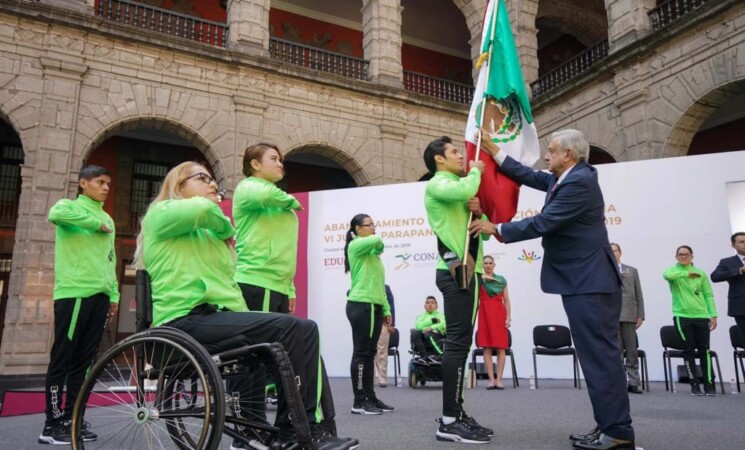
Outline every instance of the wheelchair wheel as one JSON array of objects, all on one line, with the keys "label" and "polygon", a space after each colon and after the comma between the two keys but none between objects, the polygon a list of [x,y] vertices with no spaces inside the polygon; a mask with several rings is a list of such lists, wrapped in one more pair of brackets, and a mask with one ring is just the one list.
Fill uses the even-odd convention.
[{"label": "wheelchair wheel", "polygon": [[409,365],[409,375],[408,377],[409,387],[413,389],[416,389],[418,380],[417,379],[417,372],[413,365]]},{"label": "wheelchair wheel", "polygon": [[[130,336],[107,351],[92,368],[82,387],[73,412],[72,429],[72,449],[166,448],[191,449],[215,449],[220,445],[225,415],[224,389],[219,371],[204,348],[188,335],[176,330],[165,328],[156,328]],[[97,439],[83,442],[82,427],[98,435]]]},{"label": "wheelchair wheel", "polygon": [[[280,428],[284,426],[287,432],[291,433],[299,446],[310,445],[310,432],[308,423],[305,419],[305,411],[292,367],[286,352],[280,344],[258,344],[249,347],[245,350],[239,349],[215,355],[219,367],[226,382],[226,390],[227,412],[224,431],[227,436],[249,448],[271,448],[273,442],[279,437]],[[267,378],[275,380],[279,397],[285,400],[287,408],[284,415],[279,412],[266,411],[264,391]]]}]

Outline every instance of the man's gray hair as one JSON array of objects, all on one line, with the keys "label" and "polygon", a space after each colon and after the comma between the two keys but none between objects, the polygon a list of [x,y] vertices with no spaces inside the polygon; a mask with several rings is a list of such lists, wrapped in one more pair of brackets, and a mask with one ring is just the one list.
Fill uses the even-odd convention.
[{"label": "man's gray hair", "polygon": [[560,149],[564,150],[571,149],[576,156],[578,161],[583,161],[588,162],[590,149],[588,141],[585,138],[582,132],[574,129],[567,129],[554,132],[551,136],[551,141],[556,140]]}]

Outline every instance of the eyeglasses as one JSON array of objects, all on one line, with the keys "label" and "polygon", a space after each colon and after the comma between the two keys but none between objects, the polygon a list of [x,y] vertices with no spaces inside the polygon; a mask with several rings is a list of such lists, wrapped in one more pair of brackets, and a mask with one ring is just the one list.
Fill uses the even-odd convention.
[{"label": "eyeglasses", "polygon": [[209,174],[203,172],[199,172],[197,173],[192,175],[184,179],[182,183],[184,183],[193,178],[197,178],[201,181],[206,184],[210,184],[213,183],[217,184],[215,179],[210,176]]}]

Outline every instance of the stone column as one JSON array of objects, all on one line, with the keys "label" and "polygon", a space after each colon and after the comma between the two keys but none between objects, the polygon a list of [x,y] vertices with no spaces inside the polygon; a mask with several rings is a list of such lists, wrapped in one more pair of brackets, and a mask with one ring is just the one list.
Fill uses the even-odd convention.
[{"label": "stone column", "polygon": [[41,74],[39,79],[29,80],[23,87],[36,94],[41,93],[38,109],[35,145],[28,145],[24,141],[25,162],[21,170],[22,188],[19,202],[20,208],[17,224],[5,330],[0,360],[0,372],[4,374],[19,374],[42,373],[46,371],[51,344],[54,319],[52,298],[54,278],[54,226],[47,221],[48,210],[59,199],[65,197],[72,198],[75,192],[72,188],[77,178],[78,167],[71,167],[81,82],[88,68],[80,58],[74,63],[70,54],[65,61],[47,57],[40,57]]},{"label": "stone column", "polygon": [[644,64],[638,61],[634,61],[617,69],[614,81],[617,87],[617,92],[613,105],[620,116],[620,122],[616,120],[616,127],[620,130],[623,144],[623,149],[621,153],[615,156],[618,161],[626,161],[632,159],[649,159],[653,156],[651,152],[652,140],[650,127],[654,125],[649,116],[648,105],[650,93],[647,83],[648,73]]},{"label": "stone column", "polygon": [[402,123],[386,122],[379,126],[382,145],[381,157],[382,165],[382,184],[401,183],[405,181],[404,176],[404,144],[407,133],[407,129],[400,124]]},{"label": "stone column", "polygon": [[538,0],[511,0],[506,3],[507,8],[510,16],[517,49],[525,81],[527,85],[527,92],[531,94],[530,84],[538,79],[538,70],[539,64],[537,54],[537,35],[538,31],[535,25],[538,8]]},{"label": "stone column", "polygon": [[399,88],[403,88],[403,73],[401,59],[401,48],[402,44],[401,27],[402,22],[401,15],[403,10],[399,0],[363,0],[362,14],[363,30],[363,46],[364,58],[369,61],[369,69],[368,78],[373,82]]},{"label": "stone column", "polygon": [[235,133],[235,147],[233,167],[232,173],[226,172],[225,188],[229,191],[227,196],[231,198],[237,184],[245,177],[242,173],[243,157],[246,147],[249,145],[261,142],[264,135],[264,116],[269,104],[266,100],[262,90],[254,92],[243,91],[232,96],[235,112],[235,123],[234,127]]},{"label": "stone column", "polygon": [[611,53],[627,45],[649,33],[651,29],[650,21],[648,17],[648,12],[656,6],[655,0],[605,0],[607,12],[609,41]]},{"label": "stone column", "polygon": [[270,0],[229,0],[227,7],[228,43],[228,48],[256,56],[268,56],[269,40],[269,20]]}]

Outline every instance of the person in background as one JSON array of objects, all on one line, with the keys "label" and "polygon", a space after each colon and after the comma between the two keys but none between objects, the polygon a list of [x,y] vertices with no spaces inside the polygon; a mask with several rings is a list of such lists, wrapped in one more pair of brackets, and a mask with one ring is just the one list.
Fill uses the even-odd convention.
[{"label": "person in background", "polygon": [[350,368],[354,397],[352,414],[375,415],[385,412],[391,412],[395,409],[378,399],[374,389],[374,363],[380,331],[383,324],[391,324],[391,311],[385,292],[385,271],[380,256],[384,249],[384,245],[380,237],[375,234],[375,223],[369,215],[357,214],[351,219],[349,228],[346,234],[345,255],[345,273],[351,274],[351,287],[347,297],[346,314],[352,329],[353,351]]},{"label": "person in background", "polygon": [[[698,396],[716,396],[716,392],[709,348],[710,334],[717,326],[717,313],[712,289],[706,273],[693,265],[693,252],[691,246],[683,245],[676,250],[677,264],[663,272],[663,277],[669,284],[672,296],[673,321],[686,347],[684,351],[684,360],[691,387],[691,395]],[[695,371],[695,355],[697,351],[699,355],[704,386],[704,393],[701,392],[699,381]]]},{"label": "person in background", "polygon": [[382,323],[381,332],[377,345],[377,352],[375,358],[375,366],[379,382],[379,387],[383,388],[387,387],[388,350],[390,338],[390,335],[396,332],[395,327],[395,312],[394,297],[390,287],[387,283],[385,286],[385,292],[391,312],[391,324]]},{"label": "person in background", "polygon": [[427,365],[431,363],[436,364],[442,364],[443,345],[447,328],[445,315],[438,310],[438,304],[435,296],[428,296],[425,301],[424,307],[425,311],[416,317],[415,327],[412,331],[412,341],[415,352],[419,358],[418,362]]},{"label": "person in background", "polygon": [[639,372],[638,347],[636,330],[644,323],[644,304],[638,270],[621,262],[622,253],[620,245],[616,243],[610,243],[615,257],[623,283],[622,290],[622,305],[620,319],[619,344],[621,352],[626,351],[625,365],[628,382],[628,393],[642,394],[641,384]]},{"label": "person in background", "polygon": [[[479,294],[479,307],[477,341],[477,346],[483,349],[484,361],[489,379],[486,390],[504,390],[502,381],[506,358],[506,350],[509,346],[508,329],[511,325],[511,308],[506,278],[494,273],[495,263],[492,256],[486,255],[483,259],[484,274],[482,278],[483,282]],[[492,356],[495,349],[497,353],[497,371],[495,375]]]},{"label": "person in background", "polygon": [[[56,228],[55,246],[54,315],[54,340],[45,382],[46,421],[38,442],[44,444],[62,445],[71,443],[70,423],[75,402],[88,369],[91,365],[107,321],[118,312],[119,292],[116,274],[115,229],[113,220],[103,209],[103,204],[107,197],[112,183],[110,171],[95,165],[87,165],[80,170],[78,178],[78,195],[76,200],[60,199],[49,211],[49,220]],[[98,437],[84,422],[81,432],[84,441],[93,441]],[[66,394],[64,406],[62,401],[65,390]]]},{"label": "person in background", "polygon": [[736,254],[730,257],[722,259],[711,274],[711,281],[716,282],[721,282],[725,281],[729,284],[728,297],[728,315],[734,317],[736,323],[739,331],[742,342],[745,343],[745,232],[736,232],[731,237],[731,244]]}]

